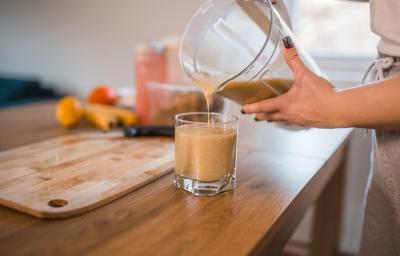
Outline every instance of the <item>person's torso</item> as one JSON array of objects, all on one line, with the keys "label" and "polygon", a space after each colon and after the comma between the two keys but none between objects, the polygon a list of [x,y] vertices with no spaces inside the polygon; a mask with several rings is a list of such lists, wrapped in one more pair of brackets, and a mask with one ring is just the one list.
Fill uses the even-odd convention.
[{"label": "person's torso", "polygon": [[393,56],[400,56],[400,0],[370,0],[371,12],[371,30],[382,38],[378,45],[378,51],[383,54]]}]

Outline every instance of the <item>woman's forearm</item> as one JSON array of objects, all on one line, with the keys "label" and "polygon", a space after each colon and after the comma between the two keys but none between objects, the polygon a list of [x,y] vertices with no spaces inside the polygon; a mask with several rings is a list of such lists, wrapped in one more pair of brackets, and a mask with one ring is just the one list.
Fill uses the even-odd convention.
[{"label": "woman's forearm", "polygon": [[250,104],[247,104],[242,107],[243,114],[256,114],[256,121],[260,121],[264,120],[269,121],[286,122],[306,127],[329,128],[356,127],[369,128],[389,128],[400,129],[400,75],[381,81],[359,87],[341,91],[336,91],[331,83],[325,79],[311,72],[302,62],[295,48],[287,45],[285,40],[291,41],[290,38],[285,38],[284,43],[285,47],[282,52],[295,77],[295,82],[288,92],[278,97],[264,100]]},{"label": "woman's forearm", "polygon": [[392,78],[363,86],[345,90],[336,93],[333,106],[334,110],[332,111],[338,127],[352,127],[375,128],[400,128],[400,75]]}]

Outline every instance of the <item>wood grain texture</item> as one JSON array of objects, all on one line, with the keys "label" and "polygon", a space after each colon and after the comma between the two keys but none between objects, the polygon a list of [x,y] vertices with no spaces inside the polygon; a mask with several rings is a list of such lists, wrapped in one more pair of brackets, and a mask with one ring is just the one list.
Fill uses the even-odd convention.
[{"label": "wood grain texture", "polygon": [[[0,110],[0,150],[5,150],[51,138],[69,134],[71,131],[64,129],[58,125],[55,116],[55,102],[47,102],[45,103],[38,103],[8,108]],[[72,129],[73,131],[77,129]]]},{"label": "wood grain texture", "polygon": [[[343,148],[347,143],[351,130],[321,130],[313,129],[293,132],[277,129],[272,125],[254,122],[252,117],[241,117],[239,126],[238,181],[237,189],[215,197],[201,198],[176,189],[172,183],[172,174],[166,175],[143,187],[119,199],[80,216],[54,221],[37,219],[0,206],[0,255],[152,255],[246,255],[250,254],[269,255],[277,255],[283,244],[289,240],[293,227],[297,225],[304,209],[308,208],[314,202],[331,178],[343,158]],[[0,141],[0,148],[24,144],[22,138],[18,143],[12,142],[13,137]],[[32,119],[39,121],[45,118],[35,114]],[[27,125],[24,134],[30,133]],[[48,135],[53,136],[52,130]],[[55,126],[51,129],[59,129]]]},{"label": "wood grain texture", "polygon": [[91,132],[93,133],[79,133],[52,139],[42,142],[6,151],[0,153],[0,204],[40,218],[62,218],[80,214],[118,198],[138,188],[171,171],[174,164],[174,147],[172,139],[157,138],[126,139],[121,132],[108,134]]},{"label": "wood grain texture", "polygon": [[[339,147],[329,160],[330,161],[324,162],[324,166],[311,178],[306,186],[304,186],[300,196],[296,197],[281,215],[280,218],[270,230],[266,238],[261,240],[253,250],[252,255],[262,255],[268,252],[268,255],[280,255],[289,239],[302,219],[309,207],[311,205],[318,199],[323,191],[326,191],[326,184],[330,182],[330,178],[334,175],[337,169],[341,164],[344,157],[346,147],[346,143]],[[328,205],[326,210],[331,211],[335,210]],[[320,220],[320,224],[330,220]]]},{"label": "wood grain texture", "polygon": [[312,256],[331,256],[340,255],[338,250],[340,241],[340,230],[342,218],[342,211],[344,192],[344,186],[346,171],[348,146],[346,146],[342,160],[334,173],[317,200],[316,203],[313,231],[312,248]]}]

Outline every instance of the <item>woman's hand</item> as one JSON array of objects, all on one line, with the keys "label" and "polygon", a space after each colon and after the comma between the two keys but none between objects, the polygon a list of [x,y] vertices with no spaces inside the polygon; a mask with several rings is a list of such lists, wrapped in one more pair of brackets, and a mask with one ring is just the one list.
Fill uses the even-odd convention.
[{"label": "woman's hand", "polygon": [[283,39],[286,49],[283,49],[283,54],[287,63],[293,72],[295,77],[295,82],[288,92],[278,97],[261,101],[256,103],[243,106],[242,111],[248,114],[256,114],[256,121],[264,120],[269,121],[281,121],[305,127],[333,128],[345,126],[345,124],[340,123],[335,116],[335,100],[336,92],[332,84],[323,78],[310,71],[302,62],[289,36]]}]

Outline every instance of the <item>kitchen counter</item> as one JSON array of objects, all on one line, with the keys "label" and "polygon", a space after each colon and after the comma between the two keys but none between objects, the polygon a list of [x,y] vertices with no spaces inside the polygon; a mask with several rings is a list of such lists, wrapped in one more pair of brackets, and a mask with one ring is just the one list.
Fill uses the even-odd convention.
[{"label": "kitchen counter", "polygon": [[[40,220],[4,207],[0,207],[0,255],[84,255],[195,255],[199,254],[214,255],[280,255],[295,229],[310,206],[316,204],[312,250],[312,255],[330,255],[337,250],[340,230],[341,210],[347,151],[352,129],[323,130],[313,129],[294,131],[279,129],[274,125],[262,122],[256,124],[252,117],[240,116],[237,175],[238,185],[234,191],[227,192],[215,197],[197,197],[175,188],[172,183],[172,173],[164,176],[152,183],[106,205],[82,215],[62,220]],[[77,129],[69,131],[58,126],[54,118],[54,102],[50,102],[0,110],[0,151],[83,130]]]}]

